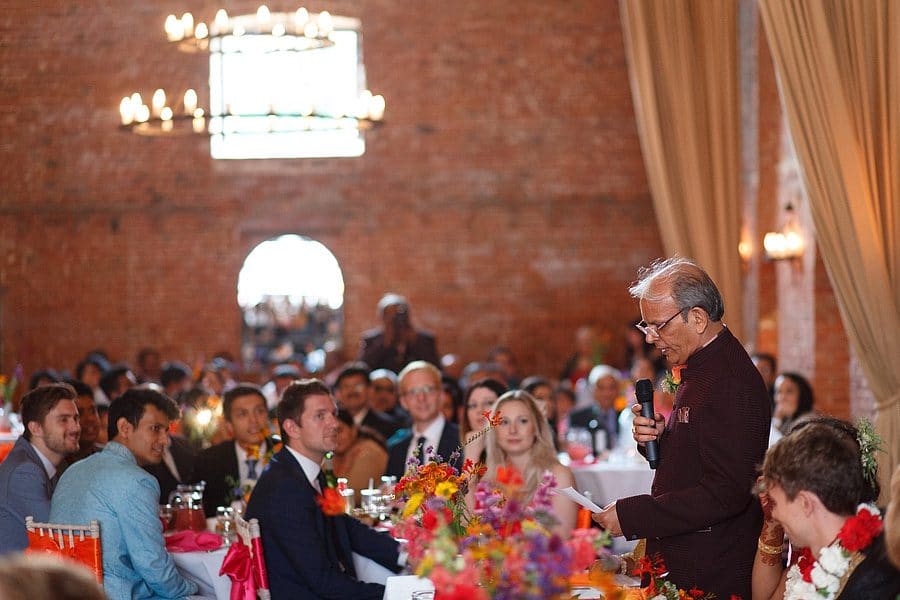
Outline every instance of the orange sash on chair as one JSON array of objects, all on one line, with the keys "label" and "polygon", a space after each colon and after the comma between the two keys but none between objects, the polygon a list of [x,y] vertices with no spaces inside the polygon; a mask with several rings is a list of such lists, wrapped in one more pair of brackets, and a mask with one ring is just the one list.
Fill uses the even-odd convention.
[{"label": "orange sash on chair", "polygon": [[29,515],[26,519],[26,529],[29,545],[25,553],[49,553],[69,559],[84,565],[94,574],[98,582],[102,584],[103,578],[101,546],[99,536],[99,525],[97,521],[91,521],[90,525],[76,526],[46,523],[35,523]]}]

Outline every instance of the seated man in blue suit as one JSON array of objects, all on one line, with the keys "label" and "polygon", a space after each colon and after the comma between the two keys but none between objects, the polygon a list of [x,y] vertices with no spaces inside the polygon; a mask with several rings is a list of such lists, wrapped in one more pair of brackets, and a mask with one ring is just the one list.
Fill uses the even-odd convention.
[{"label": "seated man in blue suit", "polygon": [[247,506],[246,519],[257,518],[261,529],[264,554],[273,598],[289,598],[297,600],[327,598],[382,599],[385,586],[358,581],[351,558],[354,551],[394,571],[399,571],[401,558],[398,542],[386,534],[377,532],[347,515],[325,516],[316,499],[324,489],[325,479],[321,464],[327,452],[334,451],[338,427],[336,406],[327,386],[316,378],[294,381],[285,390],[276,410],[284,446],[272,459],[258,481]]},{"label": "seated man in blue suit", "polygon": [[[433,365],[424,361],[412,361],[398,375],[401,403],[403,407],[409,412],[412,422],[411,428],[394,435],[388,442],[389,459],[386,474],[400,478],[406,470],[408,461],[415,453],[422,465],[438,455],[445,461],[450,461],[451,454],[460,449],[460,437],[458,425],[446,421],[441,411],[442,380],[440,371]],[[450,463],[459,469],[461,462],[458,458]]]}]

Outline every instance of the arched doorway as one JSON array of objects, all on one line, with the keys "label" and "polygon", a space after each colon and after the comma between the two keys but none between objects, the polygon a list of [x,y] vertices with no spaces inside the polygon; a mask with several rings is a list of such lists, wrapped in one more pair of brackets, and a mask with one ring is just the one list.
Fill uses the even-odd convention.
[{"label": "arched doorway", "polygon": [[285,361],[294,361],[305,366],[310,373],[322,371],[326,351],[340,343],[343,329],[343,307],[344,284],[341,269],[334,255],[320,242],[295,234],[288,234],[259,243],[247,256],[238,277],[237,295],[243,318],[242,335],[242,355],[245,371],[264,372],[270,365]]}]

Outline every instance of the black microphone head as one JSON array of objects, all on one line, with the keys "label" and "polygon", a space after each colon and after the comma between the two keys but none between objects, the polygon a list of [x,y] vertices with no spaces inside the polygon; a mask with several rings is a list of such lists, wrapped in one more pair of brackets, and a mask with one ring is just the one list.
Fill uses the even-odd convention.
[{"label": "black microphone head", "polygon": [[635,394],[639,403],[645,401],[652,400],[653,394],[653,383],[648,379],[640,379],[635,384]]}]

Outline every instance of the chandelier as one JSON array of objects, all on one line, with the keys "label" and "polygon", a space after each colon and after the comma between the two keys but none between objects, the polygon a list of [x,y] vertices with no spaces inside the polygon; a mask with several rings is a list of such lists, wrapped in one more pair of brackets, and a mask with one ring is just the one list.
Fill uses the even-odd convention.
[{"label": "chandelier", "polygon": [[[254,131],[286,132],[321,131],[344,129],[368,130],[381,124],[385,110],[385,99],[365,89],[355,97],[346,98],[336,105],[334,101],[319,107],[314,99],[301,98],[289,106],[273,103],[262,109],[241,110],[229,103],[218,102],[212,111],[199,106],[197,93],[193,88],[171,95],[162,88],[158,88],[150,94],[151,100],[149,106],[140,92],[135,92],[121,99],[119,107],[121,128],[142,135],[167,135],[201,133],[220,134],[234,130],[238,123],[251,123]],[[257,40],[263,43],[253,45],[253,52],[272,53],[312,52],[335,45],[333,32],[355,19],[333,16],[326,11],[312,13],[302,7],[293,12],[272,12],[262,4],[254,14],[231,16],[223,9],[219,10],[209,25],[202,21],[196,21],[191,13],[184,13],[180,18],[170,14],[165,20],[164,29],[168,42],[176,44],[178,51],[190,53],[207,52],[211,55],[233,55],[248,51],[242,40]]]},{"label": "chandelier", "polygon": [[804,242],[793,205],[789,202],[785,207],[784,224],[781,230],[765,233],[763,244],[766,256],[771,260],[782,260],[799,258],[803,254]]}]

